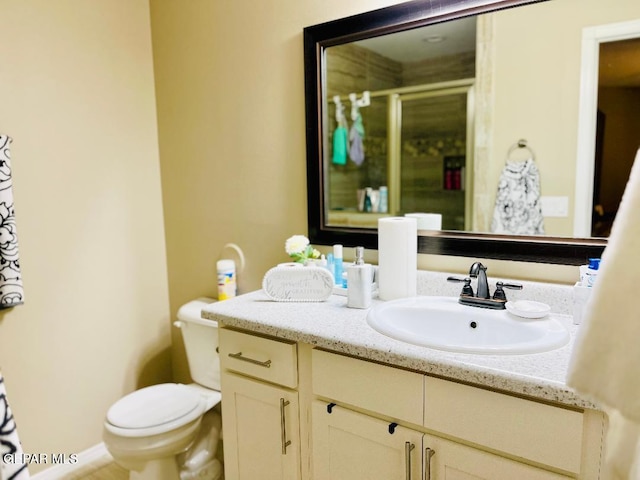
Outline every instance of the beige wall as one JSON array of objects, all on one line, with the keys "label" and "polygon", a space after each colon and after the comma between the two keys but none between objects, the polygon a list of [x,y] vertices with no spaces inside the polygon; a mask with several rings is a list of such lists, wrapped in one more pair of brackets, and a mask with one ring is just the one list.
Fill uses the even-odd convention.
[{"label": "beige wall", "polygon": [[[215,264],[225,243],[234,242],[243,249],[247,262],[246,270],[239,277],[239,291],[245,292],[260,288],[264,273],[275,264],[285,261],[284,242],[289,236],[307,232],[303,51],[302,30],[306,26],[396,3],[382,0],[330,1],[308,0],[238,0],[231,2],[204,0],[177,1],[173,0],[151,0],[151,12],[164,203],[171,310],[173,315],[182,303],[200,295],[216,296]],[[184,382],[187,375],[179,332],[174,331],[176,378]]]},{"label": "beige wall", "polygon": [[[139,386],[170,379],[168,297],[148,2],[144,0],[0,0],[0,132],[12,136],[13,183],[21,264],[26,298],[25,304],[0,313],[0,363],[24,448],[29,453],[77,453],[100,442],[104,415],[111,402]],[[31,465],[32,474],[48,465]]]}]

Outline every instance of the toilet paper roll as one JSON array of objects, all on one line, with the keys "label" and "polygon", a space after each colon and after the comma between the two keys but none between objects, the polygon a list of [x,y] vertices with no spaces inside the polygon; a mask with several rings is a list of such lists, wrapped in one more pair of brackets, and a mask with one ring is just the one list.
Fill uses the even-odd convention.
[{"label": "toilet paper roll", "polygon": [[433,213],[409,213],[404,216],[417,219],[417,230],[442,230],[442,215]]},{"label": "toilet paper roll", "polygon": [[379,262],[378,277],[379,298],[383,300],[390,300],[398,298],[412,297],[416,295],[417,271],[417,219],[410,217],[389,217],[378,219],[378,258]]}]

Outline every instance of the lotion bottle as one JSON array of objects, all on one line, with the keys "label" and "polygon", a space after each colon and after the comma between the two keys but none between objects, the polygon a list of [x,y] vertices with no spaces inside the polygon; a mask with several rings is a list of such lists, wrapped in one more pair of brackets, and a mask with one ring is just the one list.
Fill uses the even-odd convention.
[{"label": "lotion bottle", "polygon": [[585,273],[585,282],[582,282],[588,287],[593,287],[595,283],[600,265],[600,258],[590,258],[588,267]]},{"label": "lotion bottle", "polygon": [[348,286],[347,291],[347,307],[363,309],[369,308],[371,304],[373,276],[373,270],[371,265],[364,263],[364,247],[356,247],[356,257],[355,262],[347,267]]},{"label": "lotion bottle", "polygon": [[378,212],[383,213],[387,213],[388,209],[388,190],[387,186],[380,186],[379,189],[379,205]]},{"label": "lotion bottle", "polygon": [[343,247],[340,243],[333,246],[333,253],[334,279],[335,285],[343,286],[342,278],[343,270]]}]

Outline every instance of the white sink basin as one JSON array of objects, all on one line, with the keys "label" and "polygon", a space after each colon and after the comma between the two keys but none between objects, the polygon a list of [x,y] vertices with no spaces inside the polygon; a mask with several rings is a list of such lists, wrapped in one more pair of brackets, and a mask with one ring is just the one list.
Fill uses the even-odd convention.
[{"label": "white sink basin", "polygon": [[377,305],[368,312],[367,321],[372,328],[386,336],[412,344],[443,350],[466,353],[483,354],[516,354],[537,353],[556,349],[566,344],[569,339],[569,332],[558,320],[548,317],[540,319],[525,319],[514,315],[505,310],[492,310],[458,304],[457,298],[420,296],[390,301]]}]

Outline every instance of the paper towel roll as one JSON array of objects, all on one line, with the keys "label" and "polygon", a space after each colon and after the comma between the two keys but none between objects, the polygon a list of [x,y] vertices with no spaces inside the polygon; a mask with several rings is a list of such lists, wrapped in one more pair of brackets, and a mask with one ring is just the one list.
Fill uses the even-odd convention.
[{"label": "paper towel roll", "polygon": [[378,220],[378,255],[379,267],[378,271],[379,299],[388,300],[416,296],[417,262],[417,219],[410,217],[386,217]]},{"label": "paper towel roll", "polygon": [[442,215],[433,213],[409,213],[404,215],[407,217],[416,218],[417,222],[417,226],[418,230],[442,230]]}]

